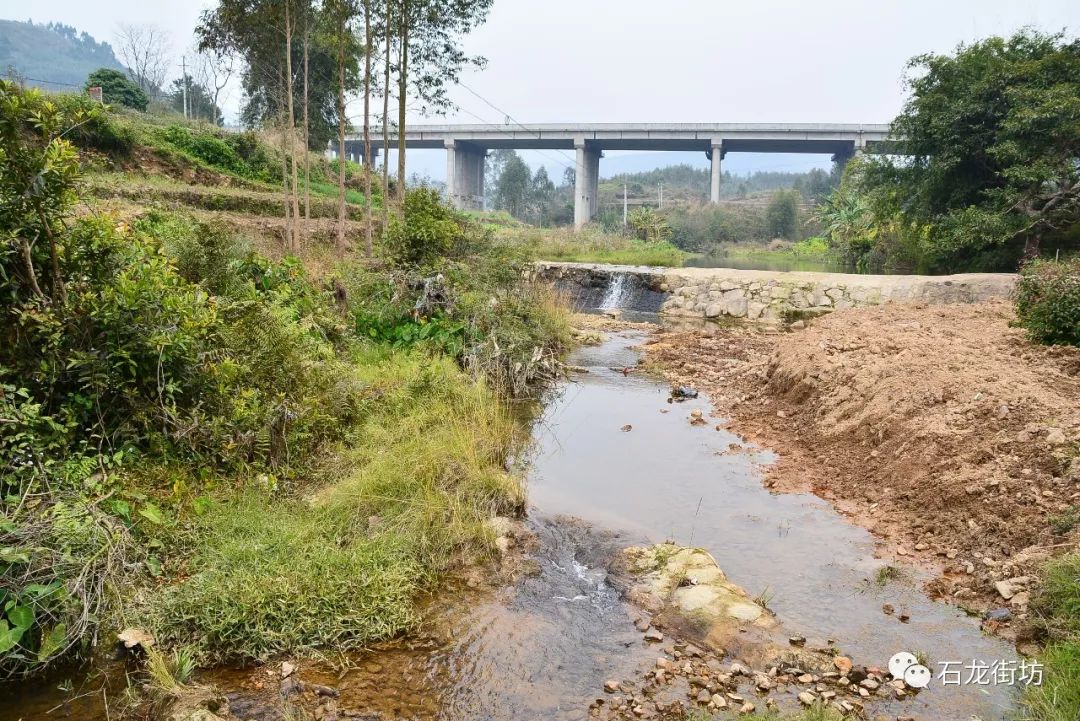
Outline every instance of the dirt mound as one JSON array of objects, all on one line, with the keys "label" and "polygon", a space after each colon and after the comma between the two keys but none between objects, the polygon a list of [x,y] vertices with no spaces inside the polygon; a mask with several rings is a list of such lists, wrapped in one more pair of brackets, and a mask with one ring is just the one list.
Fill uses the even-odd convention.
[{"label": "dirt mound", "polygon": [[766,482],[777,488],[813,490],[887,540],[891,554],[934,567],[941,573],[929,590],[976,609],[1008,604],[1022,617],[1029,597],[1022,579],[1011,585],[1017,593],[1006,600],[993,582],[1028,575],[1035,563],[1076,536],[1080,505],[1080,348],[1044,348],[1027,342],[1020,330],[1009,327],[1013,312],[1003,301],[980,304],[929,307],[893,305],[837,312],[795,332],[767,335],[745,330],[663,334],[649,349],[649,357],[677,384],[692,382],[710,392],[719,412],[733,418],[735,429],[781,452]]}]

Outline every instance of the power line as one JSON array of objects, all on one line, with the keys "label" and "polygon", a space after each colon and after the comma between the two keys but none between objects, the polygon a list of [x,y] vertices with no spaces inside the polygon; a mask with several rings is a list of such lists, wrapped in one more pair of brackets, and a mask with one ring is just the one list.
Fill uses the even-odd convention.
[{"label": "power line", "polygon": [[[501,109],[485,98],[459,79],[458,84],[463,88],[486,104],[497,112],[501,113],[505,117],[524,130],[533,134],[539,139],[542,137],[539,132],[528,128],[517,120],[507,112]],[[554,149],[576,166],[577,161],[559,149]]]}]

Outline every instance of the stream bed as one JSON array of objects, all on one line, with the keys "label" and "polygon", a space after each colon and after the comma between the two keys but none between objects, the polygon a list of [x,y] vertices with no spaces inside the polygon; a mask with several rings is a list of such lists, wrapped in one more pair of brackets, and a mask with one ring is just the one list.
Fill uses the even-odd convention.
[{"label": "stream bed", "polygon": [[[527,526],[537,539],[529,554],[534,568],[513,584],[494,590],[453,589],[430,601],[421,632],[381,644],[349,660],[348,669],[339,673],[331,665],[303,664],[303,680],[333,687],[341,694],[337,705],[352,718],[460,721],[570,721],[588,718],[589,703],[603,695],[604,680],[636,678],[653,667],[657,654],[632,623],[643,614],[625,602],[606,580],[609,561],[622,546],[668,540],[709,550],[730,580],[754,595],[763,592],[787,633],[804,635],[812,645],[830,642],[858,664],[883,667],[899,651],[926,653],[933,671],[942,662],[1017,660],[1011,645],[981,633],[978,620],[924,596],[914,569],[882,585],[873,580],[883,563],[874,557],[874,539],[812,494],[774,494],[761,485],[762,468],[773,456],[710,423],[693,427],[687,422],[693,408],[710,415],[707,397],[671,404],[665,384],[635,368],[646,332],[629,330],[610,334],[602,344],[580,348],[568,362],[581,369],[562,386],[534,426],[534,443],[527,462],[530,504]],[[870,715],[949,721],[1002,719],[1013,704],[1011,686],[942,686],[938,683],[904,700],[881,700],[870,707]],[[224,690],[238,719],[281,719],[276,665],[257,669],[209,671],[200,679]],[[109,718],[99,704],[56,709],[56,689],[26,689],[24,699],[0,705],[26,721],[65,718],[93,721]],[[882,612],[884,603],[897,609],[893,616]]]}]

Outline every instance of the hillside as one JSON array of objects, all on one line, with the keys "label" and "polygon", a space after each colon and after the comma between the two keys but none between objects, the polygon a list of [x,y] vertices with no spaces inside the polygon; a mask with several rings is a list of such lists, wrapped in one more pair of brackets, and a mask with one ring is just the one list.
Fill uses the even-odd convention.
[{"label": "hillside", "polygon": [[79,33],[72,27],[56,23],[36,24],[31,21],[0,20],[0,69],[6,72],[11,68],[30,85],[53,91],[61,91],[81,87],[90,72],[103,67],[125,70],[115,56],[112,47],[106,42],[99,42],[85,32]]}]

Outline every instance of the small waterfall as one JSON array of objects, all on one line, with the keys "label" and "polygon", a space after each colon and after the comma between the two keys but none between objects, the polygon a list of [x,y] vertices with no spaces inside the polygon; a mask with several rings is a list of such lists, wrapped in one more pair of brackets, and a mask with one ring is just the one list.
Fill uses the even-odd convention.
[{"label": "small waterfall", "polygon": [[599,306],[600,311],[616,310],[625,307],[626,302],[631,291],[631,283],[628,282],[629,274],[625,273],[613,273],[610,277],[609,282],[604,295]]}]

